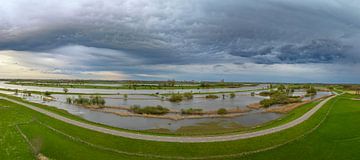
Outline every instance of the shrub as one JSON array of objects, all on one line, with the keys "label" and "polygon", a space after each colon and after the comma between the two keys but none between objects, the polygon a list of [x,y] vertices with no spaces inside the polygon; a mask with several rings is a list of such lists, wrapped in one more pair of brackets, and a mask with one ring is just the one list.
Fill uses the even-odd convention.
[{"label": "shrub", "polygon": [[270,97],[270,99],[265,99],[261,101],[260,100],[260,104],[264,107],[268,107],[275,104],[287,104],[292,103],[301,102],[301,99],[298,97],[288,96],[284,93],[277,92],[273,94]]},{"label": "shrub", "polygon": [[68,97],[67,96],[66,101],[68,104],[72,104],[73,102],[72,98]]},{"label": "shrub", "polygon": [[180,94],[172,94],[169,99],[170,102],[179,102],[183,100],[183,96]]},{"label": "shrub", "polygon": [[191,108],[187,109],[181,109],[181,114],[188,115],[202,115],[203,114],[202,110],[203,111],[202,109],[196,109]]},{"label": "shrub", "polygon": [[63,88],[64,93],[67,94],[69,90],[67,88]]},{"label": "shrub", "polygon": [[43,94],[46,96],[51,96],[51,93],[47,91]]},{"label": "shrub", "polygon": [[135,106],[130,107],[130,111],[138,114],[146,114],[161,115],[165,114],[169,112],[169,109],[161,106],[160,105],[156,106],[147,106],[142,108],[138,105],[133,105]]},{"label": "shrub", "polygon": [[224,115],[228,113],[226,109],[225,108],[221,108],[217,110],[217,114],[222,115]]},{"label": "shrub", "polygon": [[206,97],[204,98],[209,99],[215,99],[219,98],[218,95],[210,94],[211,95],[206,95]]},{"label": "shrub", "polygon": [[230,98],[235,98],[236,96],[236,94],[234,93],[230,93]]},{"label": "shrub", "polygon": [[268,96],[272,95],[273,92],[265,91],[261,92],[258,94],[261,96]]},{"label": "shrub", "polygon": [[85,98],[81,96],[80,96],[76,99],[71,99],[71,101],[67,99],[67,102],[70,102],[75,104],[84,105],[95,105],[104,106],[106,102],[101,96],[90,96],[90,98]]},{"label": "shrub", "polygon": [[189,99],[193,99],[193,93],[189,92],[187,92],[183,94],[184,97],[189,100]]},{"label": "shrub", "polygon": [[311,88],[307,89],[307,94],[316,94],[317,92],[317,90],[313,87],[309,87]]}]

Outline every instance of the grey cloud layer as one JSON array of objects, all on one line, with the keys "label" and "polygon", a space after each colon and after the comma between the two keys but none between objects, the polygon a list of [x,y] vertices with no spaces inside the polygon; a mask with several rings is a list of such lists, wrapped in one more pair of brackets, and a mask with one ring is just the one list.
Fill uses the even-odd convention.
[{"label": "grey cloud layer", "polygon": [[269,1],[253,0],[237,1],[233,0],[223,1],[208,0],[186,1],[165,1],[161,0],[153,1],[140,0],[136,1],[86,1],[82,0],[71,2],[48,0],[44,2],[34,1],[17,0],[5,2],[1,7],[0,25],[2,37],[0,41],[0,48],[7,49],[44,51],[53,49],[71,44],[119,50],[146,60],[148,64],[205,63],[198,55],[205,56],[212,61],[227,61],[219,58],[218,54],[226,54],[243,57],[258,63],[328,63],[340,58],[352,57],[352,54],[348,53],[353,44],[347,44],[346,40],[350,38],[358,39],[359,25],[359,2],[349,0],[345,1],[328,0],[310,1],[287,1],[273,0]]},{"label": "grey cloud layer", "polygon": [[360,2],[353,0],[237,0],[171,0],[110,0],[106,1],[90,0],[64,1],[46,0],[14,0],[1,2],[0,11],[0,50],[18,50],[31,52],[35,55],[58,59],[62,59],[67,62],[67,66],[61,69],[95,71],[122,71],[140,75],[169,73],[169,71],[154,69],[145,66],[168,65],[213,65],[217,70],[225,67],[216,64],[235,64],[240,65],[245,63],[266,64],[305,64],[310,63],[333,64],[357,64],[360,60],[359,52],[360,48],[357,43],[360,39]]}]

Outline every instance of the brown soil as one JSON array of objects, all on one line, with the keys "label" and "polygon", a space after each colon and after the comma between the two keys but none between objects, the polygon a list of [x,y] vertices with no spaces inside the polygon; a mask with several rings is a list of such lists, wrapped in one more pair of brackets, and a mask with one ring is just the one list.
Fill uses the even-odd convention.
[{"label": "brown soil", "polygon": [[253,109],[258,109],[262,108],[261,104],[259,103],[255,103],[247,105],[248,108]]},{"label": "brown soil", "polygon": [[326,96],[319,98],[311,100],[307,100],[302,102],[289,104],[284,105],[277,107],[272,107],[265,109],[265,112],[283,113],[287,113],[301,106],[310,102],[319,101],[317,100],[325,99],[331,96],[331,95],[327,96]]}]

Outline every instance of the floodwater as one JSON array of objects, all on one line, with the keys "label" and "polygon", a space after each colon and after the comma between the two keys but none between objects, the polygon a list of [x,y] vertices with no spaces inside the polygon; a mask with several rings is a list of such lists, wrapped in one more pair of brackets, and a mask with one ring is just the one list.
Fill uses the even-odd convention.
[{"label": "floodwater", "polygon": [[[221,124],[225,126],[229,123],[235,123],[244,127],[249,127],[258,125],[277,119],[282,116],[282,114],[272,113],[263,113],[259,110],[249,112],[241,116],[228,118],[209,118],[191,119],[175,120],[156,118],[132,117],[126,117],[115,115],[115,114],[99,112],[80,107],[60,101],[43,101],[41,95],[32,94],[32,96],[23,96],[21,93],[16,96],[21,97],[27,100],[32,102],[39,103],[47,105],[56,107],[60,109],[64,109],[70,113],[82,117],[87,120],[94,122],[116,127],[134,130],[164,129],[167,129],[171,131],[175,131],[182,127],[193,126],[197,126],[201,124],[208,123],[216,123]],[[15,94],[5,91],[0,91],[0,93]]]},{"label": "floodwater", "polygon": [[[266,98],[267,97],[256,96],[252,96],[247,92],[237,92],[236,97],[232,98],[229,97],[229,94],[224,94],[224,100],[223,98],[223,94],[215,94],[220,97],[216,99],[206,99],[205,96],[207,95],[194,95],[194,98],[191,100],[184,100],[180,102],[171,102],[167,100],[160,97],[147,95],[128,95],[128,99],[124,99],[122,95],[105,95],[101,96],[105,99],[107,106],[125,106],[129,107],[133,105],[148,106],[155,106],[160,105],[167,108],[175,110],[185,109],[192,108],[200,108],[205,111],[212,110],[216,110],[222,108],[228,108],[226,109],[235,108],[239,108],[241,109],[246,108],[247,105],[251,104],[256,103]],[[62,102],[66,102],[67,97],[73,98],[77,98],[79,96],[70,95],[66,95],[54,94],[53,97],[57,100]],[[82,97],[88,97],[87,95]]]},{"label": "floodwater", "polygon": [[[332,92],[320,91],[318,91],[316,95],[308,97],[304,97],[303,100],[310,100],[320,98],[325,96],[332,95]],[[306,95],[306,91],[304,90],[295,90],[295,92],[291,95],[294,96],[302,96]]]},{"label": "floodwater", "polygon": [[[165,129],[172,131],[175,131],[180,128],[190,126],[197,126],[206,123],[216,123],[220,124],[235,123],[241,126],[248,127],[255,126],[280,118],[284,114],[262,112],[262,110],[255,110],[245,113],[241,116],[228,118],[207,118],[175,120],[157,118],[129,117],[120,116],[110,113],[106,113],[94,111],[88,109],[65,103],[66,97],[70,95],[52,95],[57,99],[53,101],[44,102],[41,95],[24,96],[20,94],[16,96],[22,97],[31,102],[40,103],[66,110],[70,113],[82,117],[87,120],[94,122],[116,127],[134,130]],[[267,97],[251,96],[249,92],[238,92],[234,99],[229,98],[228,93],[223,100],[222,94],[218,94],[220,98],[211,100],[203,98],[206,95],[194,95],[194,99],[177,103],[172,103],[168,101],[161,100],[161,97],[146,95],[128,95],[128,100],[124,100],[122,95],[108,95],[104,96],[108,106],[128,106],[136,104],[141,106],[156,105],[161,105],[172,109],[193,108],[202,108],[205,110],[212,110],[220,108],[232,108],[236,107],[243,108],[248,104],[258,102]],[[106,90],[84,89],[74,89],[73,92],[90,93],[102,93],[103,90],[106,93],[113,93],[119,91],[123,93],[151,93],[155,90]],[[8,85],[4,82],[0,82],[0,87],[3,88],[20,89],[44,91],[57,91],[61,88],[47,88],[27,86]],[[266,87],[266,85],[260,85],[258,86],[237,88],[232,90],[246,90]],[[200,92],[228,91],[233,89],[210,89],[206,90],[202,89]],[[316,98],[332,94],[329,92],[319,92],[314,98]],[[296,91],[293,95],[303,95],[306,93],[302,91]],[[0,91],[0,93],[15,94],[12,92],[4,91]],[[165,90],[162,92],[170,92],[169,90]],[[55,89],[53,90],[46,90],[48,89]]]},{"label": "floodwater", "polygon": [[[224,88],[202,89],[186,89],[164,90],[144,90],[122,89],[118,90],[106,89],[94,89],[72,88],[68,88],[70,94],[71,93],[85,93],[92,94],[90,93],[109,94],[161,94],[180,93],[191,92],[195,93],[214,92],[221,92],[242,91],[260,89],[264,89],[269,85],[265,84],[260,84],[256,86],[246,86],[238,88]],[[6,81],[0,81],[0,88],[9,89],[17,89],[22,90],[37,91],[46,92],[44,91],[55,92],[63,92],[63,88],[48,87],[30,86],[15,85],[11,84],[6,84]]]}]

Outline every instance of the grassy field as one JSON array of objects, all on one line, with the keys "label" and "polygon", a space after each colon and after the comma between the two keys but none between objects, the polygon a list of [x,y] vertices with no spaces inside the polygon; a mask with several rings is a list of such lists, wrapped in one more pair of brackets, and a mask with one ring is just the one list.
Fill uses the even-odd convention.
[{"label": "grassy field", "polygon": [[[185,143],[177,143],[155,142],[136,140],[113,136],[99,133],[66,124],[62,122],[48,117],[24,107],[1,100],[0,103],[1,114],[0,121],[1,130],[0,134],[1,140],[1,159],[33,159],[31,148],[21,136],[22,132],[33,146],[35,154],[41,153],[48,157],[55,159],[160,159],[189,159],[194,158],[211,159],[215,158],[222,159],[237,159],[241,158],[252,159],[301,159],[301,157],[317,159],[325,159],[334,157],[338,159],[347,158],[347,155],[357,155],[356,151],[359,149],[359,140],[360,130],[357,124],[360,120],[360,106],[360,101],[351,100],[349,96],[341,96],[330,101],[324,106],[312,117],[304,123],[292,128],[278,133],[260,137],[243,140],[227,142],[205,143],[197,143],[193,144]],[[284,145],[274,149],[254,154],[248,157],[244,157],[242,153],[251,153],[257,150],[266,150],[280,144]],[[309,132],[321,122],[326,116],[329,110],[331,112],[326,120],[313,132]],[[19,131],[15,130],[18,125]],[[309,152],[304,153],[304,149]]]},{"label": "grassy field", "polygon": [[284,124],[293,120],[299,117],[308,111],[320,102],[317,101],[309,103],[297,108],[278,119],[257,126],[251,127],[244,127],[237,124],[228,124],[225,128],[216,123],[208,123],[194,127],[195,126],[190,126],[181,128],[175,132],[164,129],[160,129],[140,131],[129,130],[113,127],[92,122],[86,120],[78,116],[73,115],[64,110],[55,108],[55,107],[29,102],[20,98],[4,94],[0,94],[2,96],[10,98],[42,108],[66,117],[72,119],[79,121],[84,122],[95,125],[113,129],[118,130],[133,132],[145,134],[161,135],[174,136],[190,136],[209,135],[230,134],[248,132],[260,130],[269,128]]},{"label": "grassy field", "polygon": [[311,134],[296,141],[273,150],[251,155],[245,159],[313,159],[315,160],[320,159],[334,160],[341,159],[360,159],[360,125],[358,125],[360,122],[360,101],[352,100],[350,99],[357,96],[343,96],[337,100],[328,117],[320,127]]}]

